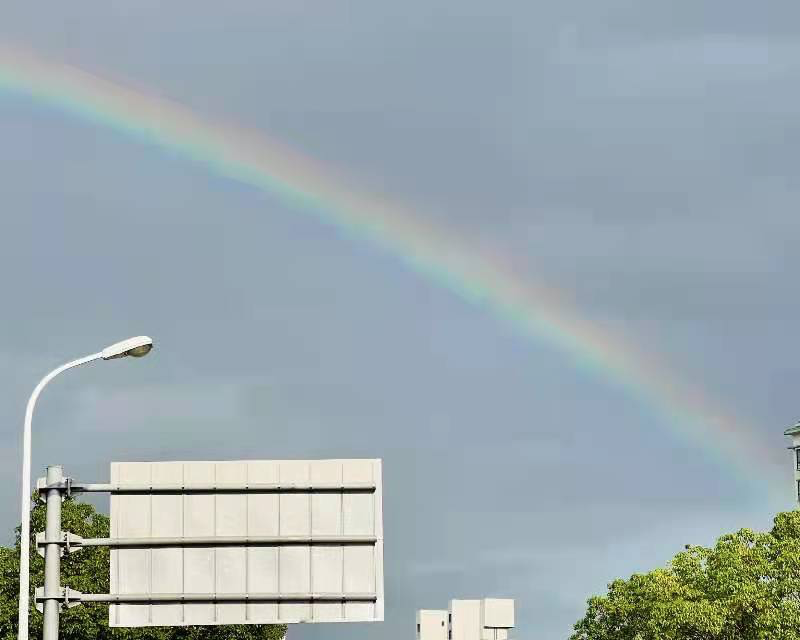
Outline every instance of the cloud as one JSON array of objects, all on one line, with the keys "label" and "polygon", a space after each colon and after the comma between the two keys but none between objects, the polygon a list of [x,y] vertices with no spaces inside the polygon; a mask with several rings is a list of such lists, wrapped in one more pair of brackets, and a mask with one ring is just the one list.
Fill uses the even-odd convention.
[{"label": "cloud", "polygon": [[[509,326],[411,274],[389,257],[320,226],[314,219],[172,156],[22,99],[0,96],[0,173],[4,176],[0,267],[5,323],[0,345],[1,516],[9,533],[16,518],[17,447],[25,399],[38,378],[52,366],[130,334],[152,333],[158,349],[142,362],[101,365],[72,373],[49,387],[36,413],[33,469],[60,460],[77,479],[104,480],[111,459],[380,456],[385,458],[388,612],[384,626],[293,628],[293,640],[405,638],[416,607],[443,605],[452,595],[503,592],[518,598],[522,638],[563,639],[589,594],[601,591],[608,580],[661,564],[686,542],[705,542],[742,524],[766,529],[774,506],[747,493],[748,477],[731,477],[724,462],[674,441],[664,420],[606,381],[579,372],[557,352],[520,339]],[[645,2],[416,2],[399,8],[361,1],[277,5],[250,1],[223,10],[211,2],[121,5],[93,2],[43,12],[18,4],[3,15],[0,37],[184,103],[205,115],[265,131],[351,175],[362,188],[392,195],[475,246],[564,291],[584,315],[670,362],[681,378],[710,392],[731,412],[750,417],[767,442],[782,451],[781,429],[796,418],[796,263],[798,190],[794,172],[800,117],[796,114],[800,36],[797,2],[779,0],[767,11],[753,2]],[[793,505],[789,468],[785,509]]]}]

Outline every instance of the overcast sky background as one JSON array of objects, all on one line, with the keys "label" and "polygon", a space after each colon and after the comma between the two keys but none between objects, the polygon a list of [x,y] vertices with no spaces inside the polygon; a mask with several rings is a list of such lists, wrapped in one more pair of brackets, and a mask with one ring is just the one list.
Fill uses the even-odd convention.
[{"label": "overcast sky background", "polygon": [[[762,467],[743,475],[671,435],[664,417],[608,381],[576,369],[571,359],[546,344],[523,339],[507,323],[406,270],[397,259],[329,228],[259,191],[216,176],[203,167],[16,95],[0,97],[0,270],[3,316],[0,343],[0,518],[8,542],[17,516],[19,438],[25,401],[36,380],[53,366],[133,334],[154,335],[158,349],[144,361],[99,365],[69,374],[48,388],[35,418],[33,468],[62,462],[71,477],[103,482],[110,460],[384,457],[387,613],[384,625],[293,627],[290,640],[412,639],[415,609],[444,607],[451,597],[516,597],[519,639],[563,640],[584,610],[585,600],[613,579],[662,564],[688,542],[705,544],[737,527],[767,528],[776,509],[792,508],[791,465],[787,454],[785,501],[771,503],[753,487]],[[47,6],[5,3],[0,39],[176,100],[204,115],[268,133],[349,175],[356,183],[405,203],[568,295],[587,317],[669,362],[679,379],[708,393],[726,410],[753,424],[777,452],[785,446],[781,431],[798,417],[797,290],[800,113],[800,6],[796,2],[592,0],[497,2],[466,0],[242,2],[88,2]]]}]

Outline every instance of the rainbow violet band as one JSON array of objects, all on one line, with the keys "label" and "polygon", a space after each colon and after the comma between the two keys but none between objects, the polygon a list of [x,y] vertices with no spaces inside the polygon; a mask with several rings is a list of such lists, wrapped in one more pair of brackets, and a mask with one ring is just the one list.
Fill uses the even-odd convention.
[{"label": "rainbow violet band", "polygon": [[731,413],[719,410],[698,387],[683,383],[676,376],[629,343],[594,324],[563,300],[558,292],[521,277],[457,238],[456,232],[429,224],[423,217],[380,196],[350,186],[332,170],[262,134],[214,122],[178,104],[109,81],[72,66],[48,60],[24,50],[0,45],[0,91],[21,95],[182,156],[220,175],[261,189],[295,209],[314,215],[320,221],[344,231],[351,237],[377,245],[400,259],[407,267],[472,304],[485,309],[514,327],[522,336],[564,351],[578,367],[617,385],[664,418],[653,422],[666,425],[681,440],[702,448],[724,466],[763,491],[781,493],[780,450],[773,452],[754,428]]}]

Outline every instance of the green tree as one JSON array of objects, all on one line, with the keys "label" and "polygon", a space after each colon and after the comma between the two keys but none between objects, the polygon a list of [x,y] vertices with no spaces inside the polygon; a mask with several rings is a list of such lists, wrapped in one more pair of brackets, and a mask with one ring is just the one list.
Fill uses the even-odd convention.
[{"label": "green tree", "polygon": [[772,531],[760,534],[746,529],[721,537],[713,547],[688,546],[666,566],[642,575],[636,574],[625,580],[616,580],[609,585],[607,595],[590,598],[586,616],[575,625],[572,640],[800,640],[800,510],[776,515]]},{"label": "green tree", "polygon": [[[280,640],[286,632],[286,626],[258,625],[162,627],[134,629],[108,628],[108,605],[86,604],[62,611],[59,637],[64,640]],[[109,549],[102,547],[88,547],[78,552],[65,555],[62,560],[62,583],[84,593],[109,593]],[[0,640],[17,640],[17,627],[19,561],[20,537],[17,529],[16,547],[0,547]],[[62,512],[62,529],[86,538],[108,537],[110,529],[108,517],[96,511],[90,504],[69,499],[64,502]],[[36,552],[33,539],[31,545],[31,597],[33,602],[33,587],[43,585],[44,561]],[[45,527],[45,506],[37,500],[33,508],[31,518],[31,531],[43,531]],[[32,638],[42,636],[42,617],[32,605],[30,617],[30,633]]]}]

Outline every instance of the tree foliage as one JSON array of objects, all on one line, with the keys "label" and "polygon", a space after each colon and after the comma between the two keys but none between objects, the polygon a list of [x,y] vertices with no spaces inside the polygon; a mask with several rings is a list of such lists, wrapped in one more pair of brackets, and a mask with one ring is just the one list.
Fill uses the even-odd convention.
[{"label": "tree foliage", "polygon": [[610,583],[607,595],[590,598],[586,616],[575,625],[572,640],[800,640],[800,510],[777,515],[771,532],[759,533],[746,529],[721,537],[714,547],[688,546],[665,567]]},{"label": "tree foliage", "polygon": [[[280,640],[286,632],[286,626],[254,625],[171,627],[160,627],[133,629],[108,628],[108,605],[86,604],[62,611],[59,638],[66,640]],[[62,583],[83,593],[109,593],[109,549],[104,547],[88,547],[78,552],[67,554],[62,558]],[[18,528],[15,547],[0,547],[0,640],[17,640],[17,624],[20,539]],[[108,517],[96,511],[90,504],[68,499],[62,505],[62,529],[85,538],[108,537],[110,529]],[[35,541],[31,540],[31,590],[30,638],[42,637],[42,617],[33,605],[34,588],[43,584],[44,562],[35,549]],[[36,501],[31,516],[31,532],[43,531],[45,527],[45,505]]]}]

